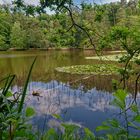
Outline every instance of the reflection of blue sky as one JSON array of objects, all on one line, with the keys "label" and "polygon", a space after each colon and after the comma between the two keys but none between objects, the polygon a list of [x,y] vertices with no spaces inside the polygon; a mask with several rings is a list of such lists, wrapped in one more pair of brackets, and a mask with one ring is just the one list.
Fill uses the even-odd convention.
[{"label": "reflection of blue sky", "polygon": [[[105,112],[109,110],[109,109],[114,110],[109,104],[113,97],[112,96],[109,92],[105,92],[96,90],[96,88],[94,88],[85,92],[82,90],[81,89],[83,88],[73,89],[65,84],[59,83],[56,81],[52,81],[48,83],[38,82],[30,82],[29,87],[29,97],[28,95],[26,104],[29,105],[33,106],[35,107],[37,111],[39,116],[43,114],[60,114],[62,110],[75,107],[83,107],[90,111],[100,111]],[[37,97],[33,97],[32,94],[33,91],[35,91],[39,92],[42,97],[41,97],[38,99]],[[16,88],[14,89],[13,87],[13,90],[17,90]]]},{"label": "reflection of blue sky", "polygon": [[[32,106],[35,108],[36,112],[36,117],[35,115],[33,122],[37,125],[41,125],[38,127],[42,127],[43,122],[45,118],[43,117],[46,116],[49,120],[49,116],[53,114],[60,114],[65,121],[72,121],[80,124],[84,126],[88,127],[93,130],[96,126],[101,125],[102,122],[109,118],[113,118],[116,117],[116,113],[118,112],[119,114],[119,109],[117,109],[109,103],[113,100],[113,98],[112,94],[108,92],[104,92],[95,88],[92,89],[85,92],[82,90],[82,86],[76,89],[74,89],[63,83],[55,81],[52,81],[47,83],[41,82],[30,82],[29,84],[28,91],[29,91],[27,96],[26,99],[25,105],[28,106]],[[39,92],[41,97],[33,97],[32,92],[35,91]],[[16,86],[12,88],[13,92],[19,90],[17,86]],[[127,102],[130,103],[130,99],[128,95]],[[38,119],[39,123],[37,121]]]},{"label": "reflection of blue sky", "polygon": [[[37,113],[34,121],[35,123],[38,119],[40,123],[36,125],[39,125],[41,128],[41,124],[44,118],[43,116],[49,116],[53,114],[60,114],[65,121],[70,121],[70,120],[77,123],[90,128],[91,129],[95,129],[95,127],[101,124],[101,122],[108,118],[115,110],[115,108],[109,105],[109,102],[113,99],[112,95],[108,92],[104,92],[96,90],[96,87],[91,90],[86,91],[86,92],[82,91],[82,87],[80,88],[74,89],[63,83],[61,83],[56,81],[52,81],[48,83],[40,82],[30,82],[28,89],[29,89],[29,94],[26,99],[26,106],[33,106],[35,109]],[[32,91],[38,91],[42,97],[33,97],[32,95]]]}]

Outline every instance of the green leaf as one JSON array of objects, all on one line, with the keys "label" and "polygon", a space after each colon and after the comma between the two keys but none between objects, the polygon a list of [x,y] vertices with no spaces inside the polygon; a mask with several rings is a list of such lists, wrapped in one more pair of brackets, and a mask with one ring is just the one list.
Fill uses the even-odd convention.
[{"label": "green leaf", "polygon": [[86,136],[85,135],[84,140],[89,140],[87,139],[94,140],[95,140],[94,132],[93,134],[88,128],[84,128],[84,129]]},{"label": "green leaf", "polygon": [[131,106],[131,110],[136,113],[138,113],[139,112],[138,107],[136,104],[134,104]]},{"label": "green leaf", "polygon": [[2,92],[2,93],[5,97],[11,85],[14,80],[16,75],[10,75],[7,77],[6,77],[5,81],[6,79],[5,85]]},{"label": "green leaf", "polygon": [[7,99],[8,98],[13,96],[12,92],[8,91],[6,94]]},{"label": "green leaf", "polygon": [[107,136],[108,140],[114,140],[113,135],[109,134],[107,134]]},{"label": "green leaf", "polygon": [[140,123],[140,115],[138,115],[134,117],[133,120]]},{"label": "green leaf", "polygon": [[127,95],[126,91],[120,89],[118,90],[114,93],[114,95],[115,99],[113,100],[112,105],[116,105],[115,106],[120,108],[123,110],[124,110],[126,106],[125,100]]},{"label": "green leaf", "polygon": [[118,128],[119,126],[119,122],[115,119],[111,119],[113,120],[109,120],[109,122],[113,127]]},{"label": "green leaf", "polygon": [[126,98],[127,94],[126,91],[125,91],[121,89],[120,89],[116,91],[114,95],[118,100],[119,98],[119,100],[124,102]]},{"label": "green leaf", "polygon": [[136,59],[135,62],[137,65],[140,65],[140,59]]},{"label": "green leaf", "polygon": [[122,101],[116,99],[116,98],[112,101],[114,102],[111,102],[111,104],[122,109],[123,111],[125,108],[125,102],[120,102]]},{"label": "green leaf", "polygon": [[62,123],[62,125],[66,130],[71,132],[79,128],[77,125],[73,124]]},{"label": "green leaf", "polygon": [[37,57],[36,56],[31,66],[26,80],[22,94],[21,100],[19,104],[18,111],[19,114],[22,110],[25,98],[28,85],[32,71],[34,65],[36,61]]},{"label": "green leaf", "polygon": [[33,108],[31,107],[27,107],[26,110],[26,117],[31,117],[36,114],[35,113],[35,112]]},{"label": "green leaf", "polygon": [[57,140],[58,139],[58,135],[52,127],[51,129],[49,129],[43,137],[42,140]]},{"label": "green leaf", "polygon": [[138,130],[140,130],[140,127],[135,124],[131,122],[128,123],[129,127],[132,127]]},{"label": "green leaf", "polygon": [[61,116],[57,114],[55,114],[51,115],[57,119],[62,120]]},{"label": "green leaf", "polygon": [[101,125],[103,126],[98,126],[96,129],[96,131],[101,131],[106,130],[110,130],[110,127],[106,125]]}]

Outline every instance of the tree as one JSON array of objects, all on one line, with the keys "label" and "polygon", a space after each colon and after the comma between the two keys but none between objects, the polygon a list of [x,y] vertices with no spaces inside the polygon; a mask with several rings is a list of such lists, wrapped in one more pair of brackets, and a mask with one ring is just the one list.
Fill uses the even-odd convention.
[{"label": "tree", "polygon": [[6,48],[9,47],[10,43],[10,38],[11,26],[12,22],[10,14],[9,14],[6,12],[2,11],[1,13],[0,11],[0,34],[2,37],[3,39],[4,37],[4,41],[6,45]]},{"label": "tree", "polygon": [[14,5],[13,10],[14,12],[18,12],[19,13],[23,11],[24,7],[25,7],[24,2],[23,0],[13,0],[12,3]]},{"label": "tree", "polygon": [[107,13],[109,21],[111,26],[113,26],[117,24],[117,13],[120,7],[118,4],[111,4],[107,6]]},{"label": "tree", "polygon": [[25,43],[26,37],[25,31],[21,29],[20,24],[19,22],[15,22],[12,28],[11,33],[11,41],[10,39],[11,42],[10,43],[12,47],[17,48],[25,48],[26,46],[26,41]]},{"label": "tree", "polygon": [[31,5],[27,5],[25,8],[26,16],[31,16],[29,15],[34,16],[36,10],[35,6]]},{"label": "tree", "polygon": [[8,46],[5,41],[5,37],[1,35],[0,36],[0,49],[7,49]]}]

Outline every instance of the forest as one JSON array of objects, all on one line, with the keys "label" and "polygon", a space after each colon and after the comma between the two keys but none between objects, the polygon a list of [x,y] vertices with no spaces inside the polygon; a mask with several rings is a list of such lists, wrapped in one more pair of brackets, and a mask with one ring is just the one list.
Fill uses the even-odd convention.
[{"label": "forest", "polygon": [[[94,42],[95,45],[98,46],[98,49],[105,48],[114,48],[114,46],[110,46],[108,43],[110,33],[115,30],[123,30],[125,31],[130,29],[134,32],[140,32],[137,30],[139,27],[139,16],[140,12],[139,5],[136,1],[131,1],[125,5],[119,2],[112,3],[99,5],[97,4],[91,5],[93,4],[88,4],[83,2],[80,6],[71,7],[72,16],[73,20],[72,22],[67,9],[63,8],[61,11],[51,7],[51,10],[55,11],[56,14],[51,14],[52,12],[47,13],[46,9],[40,6],[29,5],[25,5],[22,1],[18,3],[19,2],[14,1],[12,5],[6,4],[0,5],[0,49],[5,50],[11,48],[27,49],[32,48],[92,48],[92,46],[88,36],[90,35],[90,37]],[[88,35],[78,27],[79,26],[81,27],[88,32]],[[73,21],[78,25],[73,27]],[[120,46],[118,45],[116,48]]]},{"label": "forest", "polygon": [[0,140],[140,140],[140,77],[140,0],[131,0],[129,1],[123,0],[115,2],[88,2],[83,0],[77,4],[72,0],[40,0],[38,5],[28,3],[23,0],[13,0],[9,3],[3,1],[0,5],[0,97]]}]

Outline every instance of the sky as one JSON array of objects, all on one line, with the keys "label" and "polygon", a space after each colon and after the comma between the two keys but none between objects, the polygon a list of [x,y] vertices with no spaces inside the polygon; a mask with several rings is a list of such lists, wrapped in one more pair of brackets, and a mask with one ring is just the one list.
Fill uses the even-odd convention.
[{"label": "sky", "polygon": [[[81,5],[79,4],[83,1],[89,3],[96,3],[100,4],[113,2],[120,1],[118,0],[73,0],[76,6],[77,5]],[[38,5],[39,4],[39,0],[24,0],[25,3],[34,5]],[[0,0],[0,4],[10,4],[12,0]],[[50,9],[48,8],[46,8],[47,13],[50,14],[54,14],[54,11],[50,11]]]},{"label": "sky", "polygon": [[[98,4],[105,3],[106,3],[118,1],[120,0],[74,0],[74,3],[78,5],[83,1],[90,3],[100,3]],[[37,5],[39,2],[39,0],[24,0],[25,2],[25,3]],[[11,3],[11,0],[0,0],[1,5],[3,3],[7,4],[5,3]]]}]

